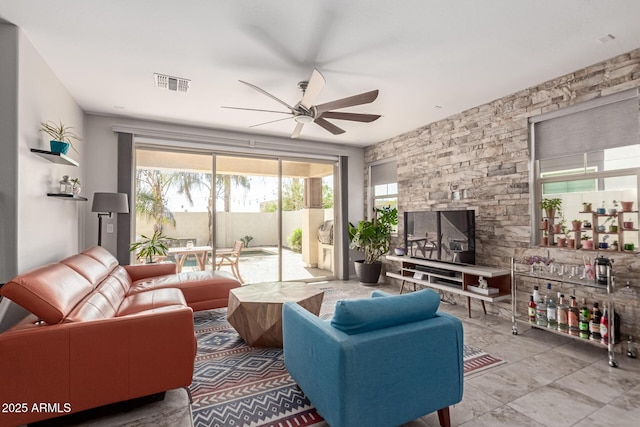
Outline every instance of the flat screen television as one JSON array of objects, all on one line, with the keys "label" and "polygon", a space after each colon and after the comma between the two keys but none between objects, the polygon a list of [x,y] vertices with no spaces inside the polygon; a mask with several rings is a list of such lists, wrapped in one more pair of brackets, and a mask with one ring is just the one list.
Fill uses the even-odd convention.
[{"label": "flat screen television", "polygon": [[404,236],[407,253],[409,257],[461,264],[475,264],[475,210],[434,210],[426,211],[404,212]]}]

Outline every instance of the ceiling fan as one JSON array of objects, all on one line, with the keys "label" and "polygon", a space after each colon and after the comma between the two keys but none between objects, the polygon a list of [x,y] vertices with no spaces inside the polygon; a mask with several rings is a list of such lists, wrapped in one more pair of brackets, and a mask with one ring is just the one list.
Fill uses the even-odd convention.
[{"label": "ceiling fan", "polygon": [[378,115],[330,111],[337,109],[371,103],[377,98],[379,91],[375,90],[317,105],[312,104],[326,84],[324,76],[315,68],[309,81],[302,81],[297,84],[303,94],[302,99],[293,106],[253,84],[240,80],[244,84],[271,98],[286,107],[290,111],[282,111],[235,107],[221,107],[224,108],[253,111],[270,112],[290,115],[287,117],[249,126],[254,127],[285,120],[293,119],[297,124],[291,136],[297,139],[306,123],[315,123],[336,136],[346,132],[326,119],[344,120],[360,122],[372,122],[382,116]]}]

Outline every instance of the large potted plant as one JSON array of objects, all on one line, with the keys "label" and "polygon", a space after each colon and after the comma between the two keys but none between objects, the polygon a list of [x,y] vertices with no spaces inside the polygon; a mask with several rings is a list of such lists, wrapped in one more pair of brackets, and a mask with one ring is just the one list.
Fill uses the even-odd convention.
[{"label": "large potted plant", "polygon": [[397,209],[391,207],[375,208],[375,215],[373,219],[360,221],[356,227],[349,222],[350,249],[364,250],[364,260],[355,260],[355,268],[359,281],[363,283],[377,283],[380,275],[382,264],[380,260],[381,256],[389,252],[390,244],[390,239],[391,233],[398,220],[397,215]]},{"label": "large potted plant", "polygon": [[72,140],[79,140],[78,136],[72,131],[72,127],[64,125],[61,121],[57,123],[50,121],[42,122],[40,131],[46,133],[52,138],[50,141],[50,148],[52,153],[58,153],[67,154],[70,146],[76,152],[78,151],[73,147]]},{"label": "large potted plant", "polygon": [[167,241],[175,239],[164,236],[161,231],[156,230],[151,237],[141,235],[142,239],[131,244],[129,250],[131,252],[135,252],[138,259],[143,260],[147,263],[152,263],[167,256],[168,250]]}]

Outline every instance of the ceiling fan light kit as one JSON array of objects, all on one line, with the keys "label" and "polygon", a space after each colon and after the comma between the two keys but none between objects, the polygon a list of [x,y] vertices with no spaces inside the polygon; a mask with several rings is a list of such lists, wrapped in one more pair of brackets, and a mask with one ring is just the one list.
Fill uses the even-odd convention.
[{"label": "ceiling fan light kit", "polygon": [[233,109],[268,112],[291,115],[290,117],[270,121],[250,126],[255,127],[292,118],[297,124],[291,136],[296,139],[300,134],[304,125],[313,122],[334,135],[343,134],[345,131],[327,120],[332,119],[369,123],[378,119],[381,115],[330,111],[331,110],[344,108],[371,103],[377,98],[379,91],[375,90],[317,105],[312,104],[326,84],[325,77],[315,68],[309,81],[302,81],[297,84],[303,94],[302,99],[296,105],[292,106],[261,88],[250,83],[240,80],[240,82],[269,97],[287,108],[289,112],[237,107],[222,107]]}]

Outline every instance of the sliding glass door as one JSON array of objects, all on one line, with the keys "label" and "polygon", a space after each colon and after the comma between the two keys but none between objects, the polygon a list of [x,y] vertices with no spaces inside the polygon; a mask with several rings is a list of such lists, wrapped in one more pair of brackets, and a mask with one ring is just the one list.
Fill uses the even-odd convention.
[{"label": "sliding glass door", "polygon": [[[282,159],[275,157],[238,156],[225,154],[167,151],[144,147],[136,149],[136,213],[135,228],[136,240],[143,240],[158,232],[171,248],[166,260],[177,263],[179,270],[219,269],[231,272],[246,283],[273,281],[310,281],[323,280],[334,277],[333,222],[333,187],[334,163],[325,162]],[[238,253],[234,249],[239,247],[240,241],[243,249]]]}]

